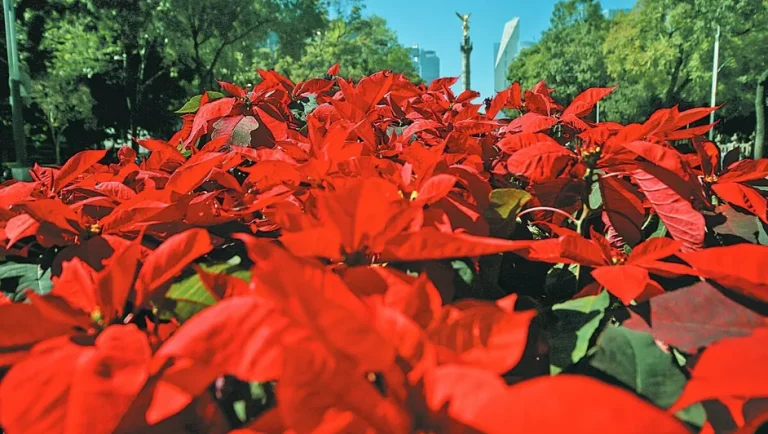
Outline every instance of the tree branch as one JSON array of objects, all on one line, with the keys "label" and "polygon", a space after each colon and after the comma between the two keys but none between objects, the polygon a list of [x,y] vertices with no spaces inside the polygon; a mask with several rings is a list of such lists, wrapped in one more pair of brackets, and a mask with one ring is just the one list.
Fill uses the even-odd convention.
[{"label": "tree branch", "polygon": [[246,37],[251,33],[270,22],[269,18],[264,20],[259,21],[255,24],[245,29],[235,36],[221,42],[214,55],[202,79],[210,82],[213,78],[214,69],[218,61],[223,53],[225,48]]}]

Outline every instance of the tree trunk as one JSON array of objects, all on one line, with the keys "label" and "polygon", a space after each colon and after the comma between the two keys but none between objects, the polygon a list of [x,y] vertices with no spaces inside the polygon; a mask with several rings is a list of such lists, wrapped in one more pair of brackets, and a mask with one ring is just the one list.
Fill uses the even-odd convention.
[{"label": "tree trunk", "polygon": [[61,150],[61,145],[58,134],[53,128],[52,131],[52,140],[54,143],[55,153],[56,165],[61,165],[62,163]]},{"label": "tree trunk", "polygon": [[48,122],[48,127],[51,137],[52,143],[53,141],[54,146],[56,165],[61,165],[62,158],[61,157],[61,146],[59,138],[59,132],[55,127],[52,119],[49,113],[46,118]]},{"label": "tree trunk", "polygon": [[766,107],[766,85],[768,81],[768,70],[765,70],[758,79],[756,88],[755,105],[756,118],[755,141],[753,149],[753,158],[756,160],[762,158],[766,155],[766,145],[767,145],[765,137],[766,133],[766,115],[765,111]]}]

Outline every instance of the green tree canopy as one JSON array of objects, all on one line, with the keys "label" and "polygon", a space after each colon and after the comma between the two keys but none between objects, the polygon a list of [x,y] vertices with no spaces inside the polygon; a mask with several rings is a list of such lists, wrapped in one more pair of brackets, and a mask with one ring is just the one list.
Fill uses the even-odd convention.
[{"label": "green tree canopy", "polygon": [[548,86],[557,90],[553,95],[559,102],[568,101],[588,87],[610,85],[610,80],[603,59],[602,47],[609,28],[609,22],[602,16],[600,3],[594,0],[567,0],[556,4],[551,20],[550,28],[543,33],[539,42],[533,46],[523,50],[510,66],[508,78],[512,81],[518,81],[525,87],[530,87],[540,80],[545,80]]},{"label": "green tree canopy", "polygon": [[[30,142],[49,146],[60,141],[74,146],[64,149],[64,157],[88,145],[106,140],[123,141],[144,131],[156,136],[166,136],[176,128],[177,118],[173,113],[191,94],[218,87],[215,80],[256,80],[254,67],[263,64],[266,36],[276,34],[280,42],[280,52],[300,57],[309,38],[328,24],[327,0],[258,0],[239,2],[211,0],[52,0],[45,2],[22,0],[17,2],[17,25],[21,39],[19,44],[23,66],[32,78],[33,104],[26,110],[25,119],[30,128]],[[32,159],[41,157],[32,151]]]},{"label": "green tree canopy", "polygon": [[510,67],[509,79],[520,81],[523,86],[531,86],[541,79],[556,90],[556,99],[567,101],[582,90],[595,86],[618,85],[618,89],[600,105],[605,118],[626,123],[643,119],[656,109],[679,104],[684,108],[709,104],[712,78],[713,47],[716,29],[720,25],[720,72],[718,77],[717,102],[727,104],[716,115],[740,129],[751,128],[755,111],[755,90],[758,77],[767,67],[764,53],[768,50],[768,0],[638,0],[634,8],[609,20],[602,15],[600,2],[594,0],[566,0],[558,3],[552,15],[550,28],[543,33],[540,41],[530,48],[523,50]]},{"label": "green tree canopy", "polygon": [[358,4],[354,4],[348,14],[342,14],[331,21],[326,29],[317,33],[309,40],[301,57],[297,58],[285,56],[278,62],[277,69],[297,81],[313,77],[322,76],[329,66],[340,62],[344,75],[356,79],[383,69],[389,69],[399,73],[403,73],[412,80],[418,79],[418,74],[406,48],[399,43],[395,33],[387,27],[384,19],[377,16],[366,17],[362,15],[363,8]]},{"label": "green tree canopy", "polygon": [[[639,0],[635,7],[627,14],[618,18],[612,27],[604,44],[608,71],[621,87],[606,106],[621,120],[646,115],[655,108],[666,107],[679,103],[685,106],[709,104],[712,75],[713,47],[717,25],[721,27],[720,50],[719,101],[728,101],[727,105],[720,114],[727,116],[751,114],[753,110],[754,77],[760,63],[765,64],[764,55],[765,43],[768,38],[766,30],[766,2],[762,0],[725,0],[714,2],[710,0]],[[750,90],[744,89],[746,82]]]}]

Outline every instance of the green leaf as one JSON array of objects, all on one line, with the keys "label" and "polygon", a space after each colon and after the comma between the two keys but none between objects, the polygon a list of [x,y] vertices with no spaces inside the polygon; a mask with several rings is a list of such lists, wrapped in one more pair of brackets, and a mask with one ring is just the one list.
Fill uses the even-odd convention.
[{"label": "green leaf", "polygon": [[610,303],[610,297],[606,290],[599,295],[585,297],[554,305],[551,309],[558,319],[549,329],[551,353],[550,360],[550,370],[552,374],[557,374],[567,367],[583,358],[587,353],[592,337],[600,326]]},{"label": "green leaf", "polygon": [[[199,108],[202,95],[196,95],[186,102],[179,110],[175,111],[175,113],[180,114],[195,113]],[[210,102],[211,101],[224,97],[223,93],[212,91],[206,91]]]},{"label": "green leaf", "polygon": [[238,400],[233,403],[233,409],[240,422],[245,423],[258,417],[265,409],[269,404],[269,398],[270,392],[267,390],[272,388],[272,383],[262,383],[254,382],[246,384],[248,387],[247,396],[243,396],[243,399]]},{"label": "green leaf", "polygon": [[451,263],[451,267],[456,271],[458,275],[466,284],[471,286],[475,276],[474,270],[463,260],[452,260]]},{"label": "green leaf", "polygon": [[[165,305],[166,308],[172,310],[174,315],[179,321],[184,322],[203,309],[216,303],[215,299],[205,287],[198,275],[194,274],[171,285],[165,297],[169,301]],[[246,281],[250,281],[250,271],[238,268],[241,259],[237,256],[227,262],[208,265],[201,265],[202,270],[212,273],[222,273],[231,275]]]},{"label": "green leaf", "polygon": [[682,391],[686,378],[679,368],[672,354],[664,352],[656,343],[652,335],[622,327],[607,327],[599,336],[589,358],[589,365],[613,377],[623,384],[651,401],[659,407],[667,408],[675,402]]},{"label": "green leaf", "polygon": [[601,208],[603,204],[602,196],[598,182],[594,182],[591,186],[591,191],[589,197],[589,207],[593,210],[597,210]]},{"label": "green leaf", "polygon": [[644,237],[645,239],[656,237],[665,237],[668,231],[665,225],[658,216],[658,214],[653,213],[649,218],[644,225],[642,229]]},{"label": "green leaf", "polygon": [[523,190],[512,188],[494,189],[490,194],[490,200],[492,208],[502,219],[515,218],[517,214],[527,202],[531,200],[532,196],[527,192]]},{"label": "green leaf", "polygon": [[490,207],[484,214],[491,228],[492,235],[498,237],[506,238],[514,231],[517,215],[527,203],[531,200],[532,196],[527,192],[523,190],[512,188],[495,189],[489,194]]},{"label": "green leaf", "polygon": [[20,301],[25,298],[24,293],[26,290],[30,290],[38,294],[43,295],[47,294],[52,290],[51,273],[50,268],[43,270],[38,264],[26,263],[18,263],[9,261],[0,263],[0,281],[3,292],[10,292],[9,297],[14,301]]},{"label": "green leaf", "polygon": [[[607,327],[599,336],[594,347],[590,352],[588,363],[592,367],[608,375],[661,408],[669,408],[679,397],[687,380],[685,375],[679,368],[678,362],[673,354],[667,353],[660,348],[651,334],[632,330],[624,327]],[[703,425],[705,416],[703,407],[691,406],[678,413],[679,418],[699,426]]]}]

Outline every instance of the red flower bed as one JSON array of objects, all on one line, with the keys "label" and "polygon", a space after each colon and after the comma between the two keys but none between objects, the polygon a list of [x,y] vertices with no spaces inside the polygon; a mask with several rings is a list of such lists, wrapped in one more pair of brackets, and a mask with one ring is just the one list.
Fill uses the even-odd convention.
[{"label": "red flower bed", "polygon": [[[456,79],[438,79],[427,87],[410,84],[403,76],[384,71],[354,83],[339,77],[337,65],[324,77],[296,84],[272,71],[260,71],[263,80],[251,90],[221,82],[224,94],[209,93],[185,105],[182,129],[169,140],[138,140],[151,154],[142,160],[129,148],[120,149],[118,162],[104,163],[106,151],[83,151],[58,169],[34,167],[33,182],[8,182],[0,186],[0,278],[0,426],[9,433],[226,432],[452,433],[457,432],[682,433],[751,431],[765,419],[768,348],[768,260],[765,185],[768,161],[738,160],[702,137],[713,125],[692,126],[714,109],[661,109],[640,125],[589,121],[593,106],[613,88],[588,89],[565,108],[558,105],[543,82],[524,93],[517,84],[478,105],[476,92],[451,93]],[[495,119],[502,108],[523,113],[512,121]]]}]

